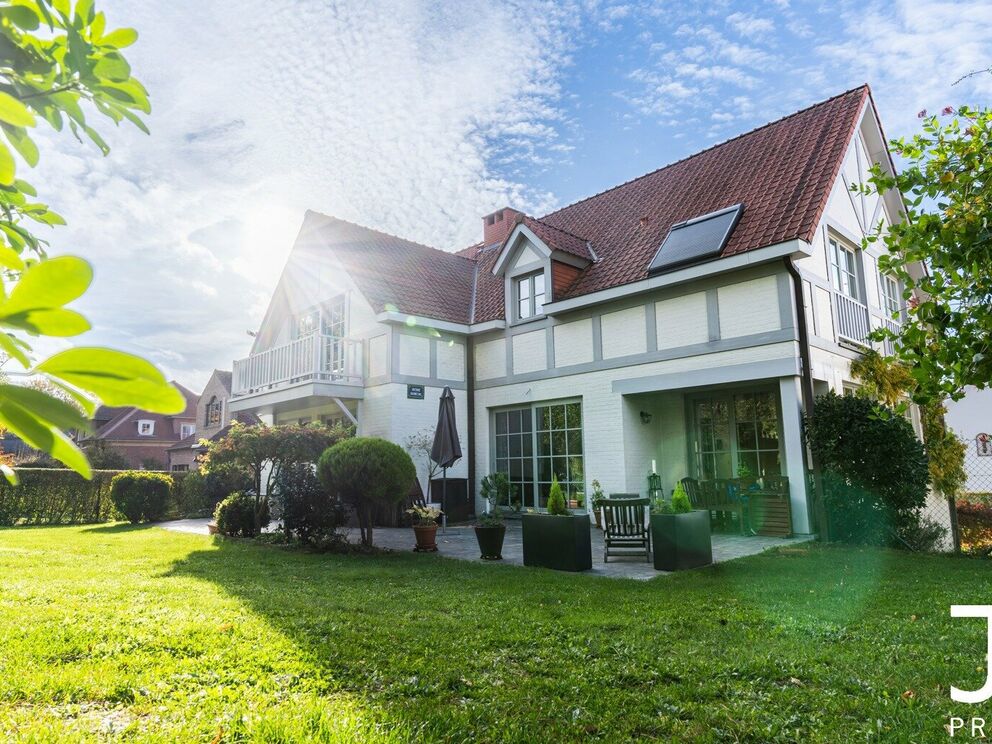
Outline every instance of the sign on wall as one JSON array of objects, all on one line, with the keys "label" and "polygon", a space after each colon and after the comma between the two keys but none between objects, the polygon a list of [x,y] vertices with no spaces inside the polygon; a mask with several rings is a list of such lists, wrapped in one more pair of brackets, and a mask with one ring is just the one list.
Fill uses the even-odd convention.
[{"label": "sign on wall", "polygon": [[407,384],[407,399],[425,399],[425,389],[423,385]]},{"label": "sign on wall", "polygon": [[976,437],[976,447],[978,456],[992,456],[992,435],[985,433],[979,433]]}]

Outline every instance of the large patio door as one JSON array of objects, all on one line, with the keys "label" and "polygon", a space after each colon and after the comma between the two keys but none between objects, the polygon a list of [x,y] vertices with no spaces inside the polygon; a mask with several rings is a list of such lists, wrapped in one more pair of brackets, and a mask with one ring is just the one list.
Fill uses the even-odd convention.
[{"label": "large patio door", "polygon": [[696,476],[701,479],[741,477],[755,477],[781,474],[781,448],[778,398],[773,390],[761,391],[729,392],[693,397],[691,405],[694,433],[693,451]]}]

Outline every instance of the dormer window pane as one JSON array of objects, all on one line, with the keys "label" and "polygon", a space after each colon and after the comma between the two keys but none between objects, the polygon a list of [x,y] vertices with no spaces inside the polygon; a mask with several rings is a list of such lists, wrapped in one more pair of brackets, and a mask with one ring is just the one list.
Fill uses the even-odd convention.
[{"label": "dormer window pane", "polygon": [[516,320],[520,320],[543,314],[543,306],[546,300],[546,289],[545,276],[543,272],[537,272],[513,279],[513,288],[516,310]]},{"label": "dormer window pane", "polygon": [[543,273],[533,276],[534,284],[534,290],[535,308],[536,314],[542,314],[545,301],[545,277]]}]

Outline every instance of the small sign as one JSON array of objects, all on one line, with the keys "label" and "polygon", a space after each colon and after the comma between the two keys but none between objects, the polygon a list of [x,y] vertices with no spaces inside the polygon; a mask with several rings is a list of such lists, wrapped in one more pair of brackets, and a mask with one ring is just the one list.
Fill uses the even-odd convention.
[{"label": "small sign", "polygon": [[992,435],[985,433],[981,433],[977,435],[976,440],[977,456],[992,456]]},{"label": "small sign", "polygon": [[423,385],[407,384],[407,399],[419,399],[421,400],[425,398],[425,389]]}]

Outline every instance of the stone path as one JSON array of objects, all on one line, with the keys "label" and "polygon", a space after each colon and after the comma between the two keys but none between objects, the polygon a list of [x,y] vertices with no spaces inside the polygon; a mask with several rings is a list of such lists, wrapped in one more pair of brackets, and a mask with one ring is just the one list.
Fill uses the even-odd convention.
[{"label": "stone path", "polygon": [[[519,522],[507,519],[507,530],[503,550],[503,562],[481,561],[473,528],[469,526],[450,526],[436,535],[441,556],[487,564],[498,563],[522,565],[522,535]],[[713,546],[714,562],[723,562],[756,554],[772,548],[804,542],[812,538],[808,536],[785,538],[713,534]],[[602,531],[592,527],[593,568],[587,574],[618,578],[645,580],[667,574],[654,570],[653,565],[642,558],[611,558],[609,563],[603,563],[603,544]],[[377,546],[400,551],[411,551],[415,542],[412,528],[376,528],[372,537]],[[162,523],[160,527],[173,531],[206,535],[208,519],[186,519]],[[358,529],[350,529],[349,540],[358,541]]]}]

